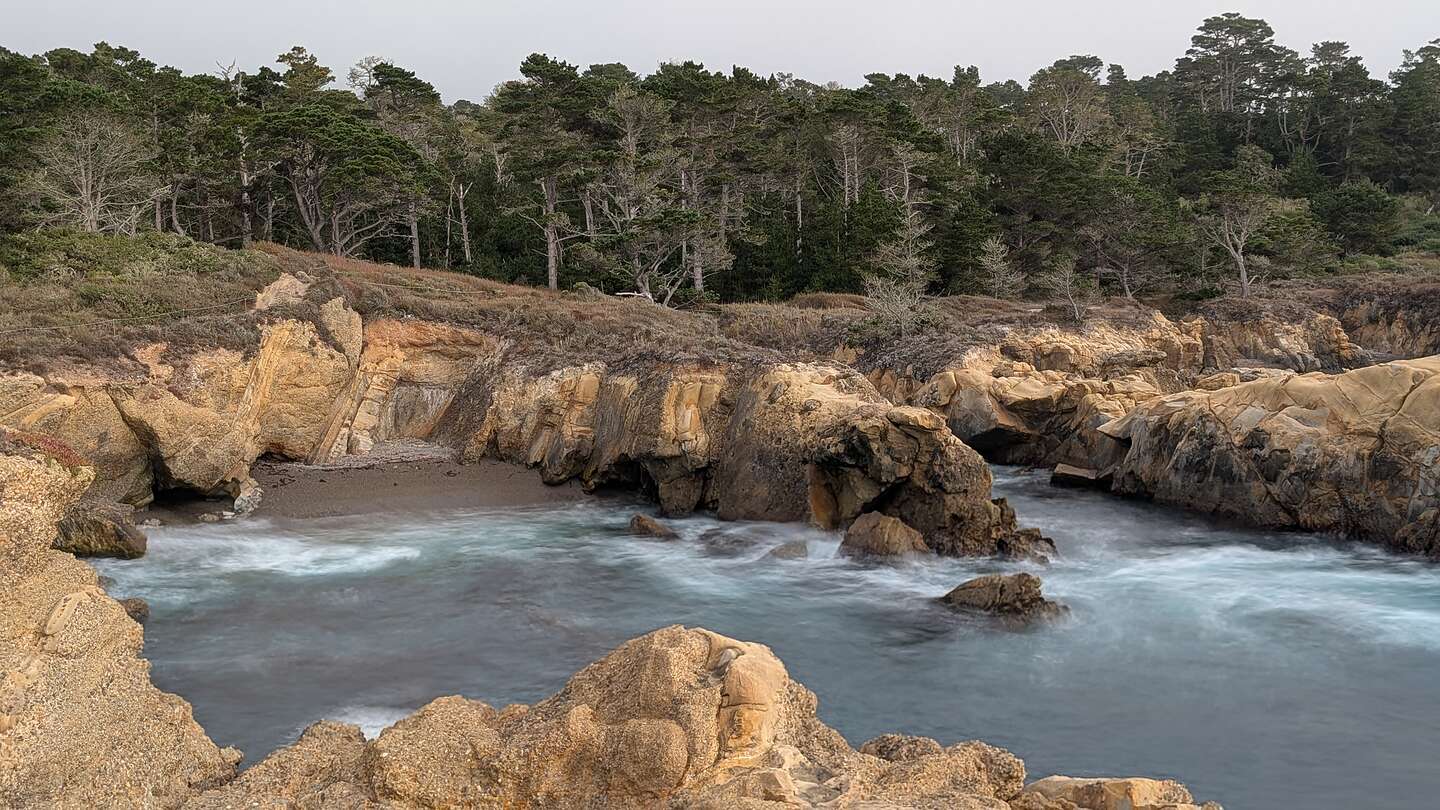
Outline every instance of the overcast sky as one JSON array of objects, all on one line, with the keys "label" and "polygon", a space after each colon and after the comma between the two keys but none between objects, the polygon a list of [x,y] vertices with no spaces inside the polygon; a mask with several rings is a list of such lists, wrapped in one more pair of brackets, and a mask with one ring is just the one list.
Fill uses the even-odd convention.
[{"label": "overcast sky", "polygon": [[447,99],[483,99],[496,84],[514,76],[522,57],[537,50],[580,65],[619,61],[644,74],[661,62],[695,58],[715,70],[740,64],[763,74],[786,71],[817,82],[860,83],[867,72],[948,75],[955,64],[978,64],[984,80],[1025,79],[1036,69],[1071,53],[1093,53],[1137,76],[1171,67],[1203,17],[1231,10],[1265,18],[1276,28],[1278,41],[1303,53],[1316,40],[1346,40],[1378,76],[1397,66],[1402,52],[1440,36],[1440,0],[1276,0],[1218,3],[1177,0],[983,0],[879,0],[861,3],[841,0],[365,0],[0,0],[0,46],[30,54],[62,46],[84,49],[101,40],[136,48],[150,59],[191,72],[213,71],[217,61],[254,68],[297,43],[308,47],[343,80],[347,67],[365,55],[379,55],[409,68],[436,85]]}]

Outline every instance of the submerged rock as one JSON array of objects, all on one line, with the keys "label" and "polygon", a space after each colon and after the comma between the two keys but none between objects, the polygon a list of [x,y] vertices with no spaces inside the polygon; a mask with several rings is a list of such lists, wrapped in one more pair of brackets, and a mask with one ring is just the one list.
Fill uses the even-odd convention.
[{"label": "submerged rock", "polygon": [[941,602],[953,608],[983,613],[1023,623],[1056,618],[1068,611],[1065,607],[1044,597],[1040,578],[1027,572],[1008,575],[995,574],[982,576],[963,583],[941,598]]},{"label": "submerged rock", "polygon": [[108,557],[131,559],[143,556],[147,548],[148,540],[145,534],[133,523],[131,507],[111,503],[83,501],[69,508],[59,523],[59,534],[54,548],[81,556]]},{"label": "submerged rock", "polygon": [[839,549],[841,555],[860,558],[891,557],[929,553],[929,549],[920,533],[899,519],[875,512],[862,514],[848,528]]},{"label": "submerged rock", "polygon": [[1030,561],[1047,564],[1057,551],[1054,541],[1041,533],[1037,528],[1020,529],[1001,538],[997,543],[997,558],[1015,561]]},{"label": "submerged rock", "polygon": [[809,556],[808,542],[801,540],[787,542],[769,551],[766,556],[770,558],[786,560],[805,559]]},{"label": "submerged rock", "polygon": [[638,512],[631,519],[628,525],[629,531],[632,535],[649,537],[666,540],[673,540],[679,537],[678,533],[666,525],[652,517]]}]

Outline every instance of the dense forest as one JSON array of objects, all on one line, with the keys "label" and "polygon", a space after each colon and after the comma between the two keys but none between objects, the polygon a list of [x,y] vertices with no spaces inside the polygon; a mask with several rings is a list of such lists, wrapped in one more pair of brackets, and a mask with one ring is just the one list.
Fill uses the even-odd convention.
[{"label": "dense forest", "polygon": [[188,75],[107,43],[28,56],[0,49],[0,231],[60,228],[127,234],[152,229],[237,248],[258,240],[401,264],[451,268],[507,281],[639,293],[662,303],[783,298],[805,291],[865,292],[904,326],[926,294],[955,293],[1062,298],[1077,307],[1092,295],[1240,293],[1267,279],[1370,269],[1406,270],[1440,250],[1440,39],[1408,52],[1388,79],[1374,77],[1343,42],[1319,42],[1305,55],[1280,46],[1265,21],[1227,14],[1205,20],[1171,70],[1138,79],[1090,54],[1062,58],[1020,82],[986,83],[973,66],[944,77],[873,74],[858,88],[814,84],[794,76],[712,71],[694,62],[666,63],[645,77],[618,63],[579,67],[536,53],[486,99],[447,104],[424,78],[383,58],[366,58],[340,76],[301,46],[279,56],[275,65]]}]

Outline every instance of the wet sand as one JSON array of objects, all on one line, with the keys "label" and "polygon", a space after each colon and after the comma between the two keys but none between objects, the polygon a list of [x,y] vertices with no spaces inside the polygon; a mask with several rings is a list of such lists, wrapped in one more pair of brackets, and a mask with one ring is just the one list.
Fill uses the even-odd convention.
[{"label": "wet sand", "polygon": [[[319,465],[263,459],[254,464],[251,474],[264,491],[256,516],[302,519],[363,514],[421,513],[438,510],[514,506],[569,502],[589,497],[575,481],[553,487],[542,482],[538,471],[489,459],[470,464],[459,464],[448,449],[417,442],[397,442],[378,445],[369,455],[345,457],[334,463]],[[203,513],[218,516],[231,507],[228,500],[197,500],[156,504],[136,517],[158,519],[167,524],[196,522]]]},{"label": "wet sand", "polygon": [[538,471],[489,459],[470,464],[456,463],[448,453],[436,452],[429,456],[389,456],[383,452],[373,457],[358,457],[361,463],[315,466],[286,462],[263,462],[255,466],[252,475],[265,491],[256,515],[302,518],[381,513],[414,512],[473,507],[498,507],[574,501],[587,497],[576,482],[553,486],[543,483]]}]

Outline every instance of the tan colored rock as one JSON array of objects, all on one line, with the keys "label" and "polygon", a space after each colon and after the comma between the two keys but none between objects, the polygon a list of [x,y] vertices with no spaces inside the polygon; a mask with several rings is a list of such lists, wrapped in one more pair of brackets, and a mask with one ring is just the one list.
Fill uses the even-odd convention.
[{"label": "tan colored rock", "polygon": [[1079,810],[1221,810],[1215,803],[1197,804],[1185,786],[1175,781],[1140,778],[1076,778],[1064,776],[1051,776],[1032,783],[1025,787],[1021,797],[1040,797],[1053,804],[1047,806],[1073,807]]},{"label": "tan colored rock", "polygon": [[933,738],[896,734],[884,734],[865,742],[859,749],[860,753],[872,755],[888,761],[905,761],[942,753],[944,748]]},{"label": "tan colored rock", "polygon": [[1024,783],[1024,764],[1007,752],[974,741],[945,748],[906,742],[870,746],[892,759],[857,752],[815,718],[816,698],[791,679],[769,649],[701,630],[669,627],[635,639],[575,675],[560,693],[531,707],[513,706],[498,712],[485,704],[454,697],[438,699],[366,744],[355,727],[331,723],[313,725],[294,746],[279,751],[226,786],[205,793],[185,806],[197,810],[254,806],[431,808],[436,807],[499,807],[716,808],[790,806],[1007,809],[1006,800],[1018,795]]},{"label": "tan colored rock", "polygon": [[1124,458],[1114,469],[1114,490],[1265,525],[1342,533],[1404,552],[1440,556],[1440,487],[1435,473],[1440,455],[1440,357],[1371,366],[1335,375],[1317,373],[1265,378],[1212,392],[1194,391],[1153,400],[1101,430],[1116,440]]},{"label": "tan colored rock", "polygon": [[1064,607],[1043,597],[1041,579],[1027,572],[1008,575],[993,574],[978,577],[961,584],[940,599],[942,603],[953,608],[984,613],[1024,622],[1055,618],[1067,612]]},{"label": "tan colored rock", "polygon": [[303,300],[312,283],[307,279],[302,279],[289,273],[284,273],[258,293],[253,308],[257,310],[264,310],[279,306],[294,305]]},{"label": "tan colored rock", "polygon": [[95,499],[113,501],[140,506],[147,504],[152,497],[153,481],[147,448],[128,426],[107,390],[57,381],[54,386],[38,376],[28,374],[0,375],[0,424],[53,437],[81,455],[97,473],[91,494]]},{"label": "tan colored rock", "polygon": [[672,529],[654,518],[644,514],[636,513],[629,522],[629,532],[634,535],[669,540],[677,539],[679,535]]},{"label": "tan colored rock", "polygon": [[874,512],[869,512],[860,516],[847,529],[839,550],[842,555],[862,558],[877,557],[881,558],[930,553],[921,533],[908,526],[898,519]]},{"label": "tan colored rock", "polygon": [[60,518],[90,485],[92,472],[64,447],[46,448],[43,436],[30,439],[0,430],[0,583],[0,706],[0,804],[6,807],[65,808],[175,806],[193,794],[232,778],[238,754],[218,750],[195,722],[185,701],[155,689],[148,680],[148,664],[139,658],[143,633],[121,605],[101,591],[95,571],[69,554],[52,550]]}]

